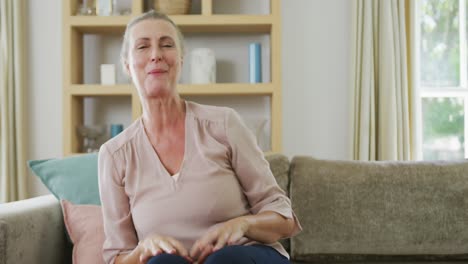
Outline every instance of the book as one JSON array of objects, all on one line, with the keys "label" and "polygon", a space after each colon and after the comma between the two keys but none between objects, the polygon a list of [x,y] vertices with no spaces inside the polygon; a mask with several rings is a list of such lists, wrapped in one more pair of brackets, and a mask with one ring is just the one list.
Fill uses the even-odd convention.
[{"label": "book", "polygon": [[261,44],[259,43],[253,43],[249,44],[249,79],[250,83],[261,83],[262,81],[262,77],[261,56]]}]

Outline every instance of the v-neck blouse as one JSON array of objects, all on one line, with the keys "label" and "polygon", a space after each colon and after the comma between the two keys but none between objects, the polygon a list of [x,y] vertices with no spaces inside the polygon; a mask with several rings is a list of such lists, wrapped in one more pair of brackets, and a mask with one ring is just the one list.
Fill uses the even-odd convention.
[{"label": "v-neck blouse", "polygon": [[[99,185],[106,239],[103,248],[105,263],[113,263],[117,254],[133,250],[140,241],[153,234],[170,236],[180,241],[188,251],[195,241],[206,233],[209,228],[236,217],[267,211],[274,211],[288,218],[294,219],[296,226],[291,236],[299,232],[301,227],[291,208],[290,200],[279,187],[262,152],[257,146],[254,136],[248,129],[234,110],[228,108],[202,105],[186,101],[185,140],[185,151],[178,177],[175,181],[165,168],[153,148],[145,132],[141,118],[137,120],[121,133],[104,144],[99,151]],[[289,257],[282,245],[277,242],[270,245],[283,255]]]},{"label": "v-neck blouse", "polygon": [[176,174],[172,175],[172,177],[174,181],[178,181],[179,175],[181,174],[178,173],[174,173]]}]

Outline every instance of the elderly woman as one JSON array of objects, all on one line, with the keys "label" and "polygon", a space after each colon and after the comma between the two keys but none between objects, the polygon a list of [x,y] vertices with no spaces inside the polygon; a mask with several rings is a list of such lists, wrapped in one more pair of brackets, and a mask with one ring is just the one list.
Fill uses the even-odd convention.
[{"label": "elderly woman", "polygon": [[137,17],[128,24],[121,53],[123,65],[138,91],[143,107],[143,115],[124,131],[101,147],[99,154],[99,183],[106,238],[102,252],[106,263],[214,263],[289,263],[288,255],[277,240],[297,234],[301,228],[290,206],[290,201],[278,186],[261,151],[256,145],[254,137],[245,126],[236,112],[228,108],[202,105],[182,100],[177,92],[177,85],[183,62],[183,38],[178,28],[167,16],[152,11]]}]

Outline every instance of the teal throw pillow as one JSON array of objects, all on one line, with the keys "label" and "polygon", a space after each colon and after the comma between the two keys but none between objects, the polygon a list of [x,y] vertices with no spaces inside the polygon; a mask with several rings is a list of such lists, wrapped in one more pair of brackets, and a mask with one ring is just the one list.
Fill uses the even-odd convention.
[{"label": "teal throw pillow", "polygon": [[100,205],[100,199],[98,185],[97,152],[91,154],[87,154],[59,159],[33,160],[28,162],[29,167],[41,180],[54,196],[58,199],[68,200],[74,204],[89,204]]}]

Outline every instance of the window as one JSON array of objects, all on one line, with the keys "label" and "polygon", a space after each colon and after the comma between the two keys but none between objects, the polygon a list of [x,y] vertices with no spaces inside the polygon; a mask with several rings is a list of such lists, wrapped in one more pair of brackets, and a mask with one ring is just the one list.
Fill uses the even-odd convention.
[{"label": "window", "polygon": [[468,116],[464,114],[468,112],[467,49],[467,8],[468,0],[419,0],[418,5],[417,51],[418,55],[418,79],[421,120],[422,156],[423,160],[448,159],[462,159],[468,156],[468,150],[465,143],[468,130]]}]

